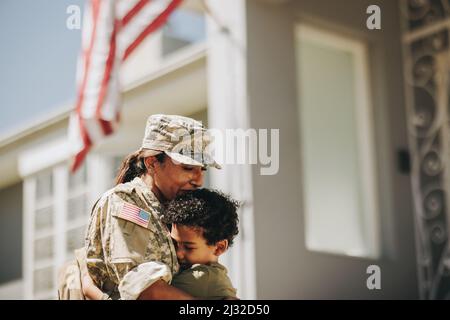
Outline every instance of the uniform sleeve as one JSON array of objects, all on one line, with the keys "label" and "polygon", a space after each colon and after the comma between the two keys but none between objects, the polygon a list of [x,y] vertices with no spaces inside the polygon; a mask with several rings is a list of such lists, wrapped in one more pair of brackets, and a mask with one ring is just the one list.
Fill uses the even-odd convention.
[{"label": "uniform sleeve", "polygon": [[60,270],[58,277],[58,300],[85,300],[82,290],[81,286],[80,269],[79,269],[76,261],[70,261],[65,264]]},{"label": "uniform sleeve", "polygon": [[[172,276],[169,267],[161,269],[153,269],[146,267],[136,268],[145,262],[150,262],[146,259],[150,256],[148,250],[158,247],[157,235],[158,231],[150,219],[145,226],[137,224],[130,219],[119,217],[126,202],[112,192],[104,200],[98,202],[93,211],[86,239],[87,255],[87,265],[90,274],[97,285],[104,290],[111,286],[119,287],[125,292],[132,293],[127,296],[137,298],[140,293],[160,278],[167,279]],[[129,273],[133,275],[132,279],[139,279],[139,285],[136,286],[137,282],[129,279],[123,283],[124,276]],[[157,255],[155,260],[162,265],[163,263],[157,260]]]},{"label": "uniform sleeve", "polygon": [[151,262],[146,262],[139,265],[126,274],[120,283],[118,288],[120,293],[121,300],[136,300],[142,292],[150,286],[155,282],[161,279],[168,283],[170,283],[172,279],[172,275],[168,266],[160,262],[150,261]]},{"label": "uniform sleeve", "polygon": [[108,276],[107,265],[105,261],[104,247],[102,235],[104,231],[104,227],[106,223],[107,201],[102,204],[99,200],[93,209],[86,235],[85,243],[86,251],[86,259],[87,269],[94,282],[99,288],[103,288],[104,281]]}]

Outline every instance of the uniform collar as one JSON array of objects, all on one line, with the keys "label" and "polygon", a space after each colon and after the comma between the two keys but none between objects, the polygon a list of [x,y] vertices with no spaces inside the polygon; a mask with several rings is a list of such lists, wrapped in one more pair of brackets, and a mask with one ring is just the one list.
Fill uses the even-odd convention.
[{"label": "uniform collar", "polygon": [[134,186],[140,189],[140,191],[146,199],[147,201],[155,210],[159,218],[161,215],[162,207],[161,203],[148,186],[140,177],[135,177],[131,182]]}]

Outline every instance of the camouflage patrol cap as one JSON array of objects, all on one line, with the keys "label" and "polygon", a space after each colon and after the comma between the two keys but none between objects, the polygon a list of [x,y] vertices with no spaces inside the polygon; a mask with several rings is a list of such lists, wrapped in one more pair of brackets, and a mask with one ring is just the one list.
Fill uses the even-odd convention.
[{"label": "camouflage patrol cap", "polygon": [[156,114],[149,117],[147,121],[144,138],[142,144],[141,150],[149,149],[164,152],[172,159],[180,163],[205,167],[210,166],[220,169],[222,168],[211,156],[210,151],[212,139],[210,134],[206,128],[202,124],[202,123],[191,118],[175,115]]}]

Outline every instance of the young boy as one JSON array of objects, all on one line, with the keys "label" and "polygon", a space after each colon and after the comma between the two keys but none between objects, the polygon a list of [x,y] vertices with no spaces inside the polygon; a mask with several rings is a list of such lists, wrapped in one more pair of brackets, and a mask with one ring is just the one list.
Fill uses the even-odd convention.
[{"label": "young boy", "polygon": [[198,298],[207,299],[215,299],[236,298],[236,291],[227,275],[227,269],[218,262],[218,258],[232,245],[234,237],[238,234],[238,217],[237,213],[238,203],[222,193],[205,189],[200,189],[183,194],[169,203],[163,215],[163,221],[172,224],[171,235],[177,250],[177,255],[180,265],[181,272],[174,276],[171,284],[176,287]]},{"label": "young boy", "polygon": [[[237,210],[239,206],[238,202],[219,192],[206,189],[200,189],[193,191],[188,191],[169,202],[161,217],[164,222],[171,225],[171,236],[175,245],[180,266],[180,272],[174,276],[170,284],[199,299],[237,299],[236,291],[227,275],[227,269],[218,262],[218,258],[232,245],[234,237],[238,234],[238,217]],[[93,284],[91,279],[87,278],[83,283],[83,292],[89,299],[101,299],[102,292]],[[132,270],[122,280],[138,285],[139,279],[134,277]],[[134,292],[123,291],[119,285],[120,296],[125,299],[135,296]]]}]

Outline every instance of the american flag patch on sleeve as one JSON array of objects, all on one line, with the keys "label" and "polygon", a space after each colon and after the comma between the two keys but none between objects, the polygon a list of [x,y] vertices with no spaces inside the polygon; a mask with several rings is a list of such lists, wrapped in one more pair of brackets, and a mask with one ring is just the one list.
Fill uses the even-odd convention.
[{"label": "american flag patch on sleeve", "polygon": [[136,206],[132,205],[128,203],[124,203],[124,204],[120,213],[119,213],[118,217],[137,224],[145,228],[147,228],[149,223],[150,218],[150,214]]}]

